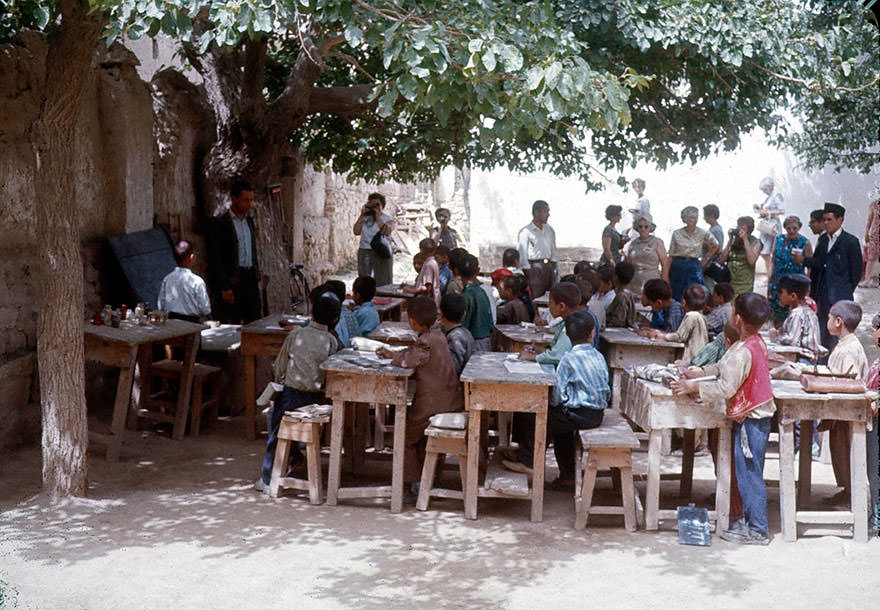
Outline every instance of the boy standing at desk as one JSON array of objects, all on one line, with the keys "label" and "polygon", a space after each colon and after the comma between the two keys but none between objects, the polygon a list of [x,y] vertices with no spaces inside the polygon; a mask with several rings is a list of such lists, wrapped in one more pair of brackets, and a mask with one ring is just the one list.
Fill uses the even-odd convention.
[{"label": "boy standing at desk", "polygon": [[420,481],[422,466],[425,455],[426,440],[424,434],[431,416],[438,413],[461,411],[464,407],[463,393],[446,340],[439,327],[434,324],[437,318],[437,309],[432,298],[419,296],[412,299],[408,307],[408,321],[411,328],[419,334],[417,342],[398,353],[382,348],[376,352],[380,357],[391,358],[394,366],[414,369],[413,381],[417,384],[412,406],[407,412],[405,437],[404,480],[407,485],[404,492],[404,504],[415,504],[418,491],[413,485]]},{"label": "boy standing at desk", "polygon": [[479,268],[478,258],[467,253],[462,259],[459,268],[459,274],[464,287],[462,294],[466,300],[466,312],[461,324],[470,331],[475,341],[475,351],[491,351],[491,334],[494,328],[492,312],[492,306],[487,295],[476,278]]},{"label": "boy standing at desk", "polygon": [[322,401],[324,374],[318,367],[328,358],[338,350],[338,341],[328,330],[338,321],[341,309],[341,303],[334,293],[328,290],[319,294],[313,301],[312,321],[305,327],[295,326],[288,334],[273,365],[274,380],[285,387],[275,400],[271,415],[270,429],[261,468],[261,476],[255,484],[256,490],[268,493],[277,444],[277,435],[284,413],[306,405]]},{"label": "boy standing at desk", "polygon": [[765,545],[769,543],[766,490],[763,475],[764,457],[770,430],[770,421],[775,410],[770,379],[767,348],[758,331],[770,316],[770,306],[766,298],[754,293],[743,293],[736,298],[731,323],[740,330],[740,340],[731,347],[717,364],[700,367],[689,367],[685,372],[685,377],[716,375],[718,380],[698,382],[685,378],[672,384],[673,392],[678,395],[698,392],[701,400],[707,405],[723,398],[726,402],[726,414],[733,421],[732,434],[736,482],[742,499],[744,516],[721,534],[723,539],[733,542]]},{"label": "boy standing at desk", "polygon": [[435,306],[439,307],[440,297],[441,293],[440,286],[440,271],[439,266],[434,256],[436,248],[434,241],[429,238],[425,238],[419,242],[420,256],[422,261],[421,266],[418,270],[418,274],[415,285],[403,283],[400,288],[407,293],[427,296],[434,299]]}]

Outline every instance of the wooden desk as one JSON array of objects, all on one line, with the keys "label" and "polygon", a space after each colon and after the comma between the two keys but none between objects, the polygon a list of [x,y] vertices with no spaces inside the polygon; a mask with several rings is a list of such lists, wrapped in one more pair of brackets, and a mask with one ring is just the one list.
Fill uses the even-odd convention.
[{"label": "wooden desk", "polygon": [[600,332],[600,351],[605,355],[609,367],[612,371],[612,408],[619,408],[621,395],[618,371],[628,366],[644,365],[654,363],[667,364],[683,357],[684,349],[684,344],[662,340],[657,340],[641,336],[633,330],[626,328],[606,328]]},{"label": "wooden desk", "polygon": [[376,287],[376,295],[380,296],[401,298],[404,299],[410,299],[417,295],[405,292],[401,289],[399,284],[388,284]]},{"label": "wooden desk", "polygon": [[555,373],[545,373],[530,375],[517,375],[509,373],[503,364],[507,354],[490,352],[479,352],[472,355],[460,377],[464,383],[465,405],[469,415],[467,480],[465,491],[465,516],[470,519],[477,519],[477,497],[514,497],[478,486],[482,413],[488,411],[536,413],[534,451],[534,470],[532,487],[526,499],[531,499],[531,521],[542,521],[544,482],[544,468],[547,422],[548,388],[555,385]]},{"label": "wooden desk", "polygon": [[240,327],[240,340],[241,354],[244,359],[245,377],[245,430],[247,438],[252,440],[256,438],[255,427],[256,422],[255,413],[256,388],[255,383],[255,357],[259,355],[276,357],[289,331],[282,328],[279,324],[281,317],[291,317],[284,314],[270,314],[270,315]]},{"label": "wooden desk", "polygon": [[373,303],[379,315],[381,321],[400,321],[402,317],[402,311],[407,300],[403,298],[396,298],[392,297],[388,303]]},{"label": "wooden desk", "polygon": [[686,428],[680,492],[682,497],[690,497],[693,477],[693,452],[694,430],[700,428],[718,428],[720,433],[717,457],[716,494],[715,511],[709,511],[709,517],[716,520],[716,531],[727,529],[729,525],[729,506],[731,443],[731,421],[726,417],[722,403],[712,406],[696,402],[691,396],[674,396],[671,389],[661,384],[635,378],[628,369],[621,369],[618,373],[621,391],[621,412],[649,434],[649,445],[646,502],[646,530],[658,530],[660,519],[677,519],[676,510],[659,510],[661,443],[663,429]]},{"label": "wooden desk", "polygon": [[[193,377],[193,367],[198,346],[199,333],[207,326],[170,318],[164,326],[136,325],[128,321],[121,322],[119,329],[104,325],[96,326],[86,321],[84,329],[84,354],[86,359],[100,362],[120,369],[111,423],[110,434],[91,433],[92,437],[107,444],[107,461],[118,461],[127,418],[131,426],[136,422],[137,412],[150,389],[146,386],[146,369],[152,361],[151,344],[162,343],[182,346],[184,350],[184,360],[173,426],[172,436],[176,440],[183,439],[188,413]],[[129,405],[137,366],[140,384],[129,411]]]},{"label": "wooden desk", "polygon": [[416,331],[412,330],[408,322],[381,322],[368,336],[368,338],[379,341],[392,345],[411,345],[417,340],[418,336]]},{"label": "wooden desk", "polygon": [[554,336],[552,332],[536,332],[534,328],[524,328],[518,324],[498,324],[495,327],[498,332],[498,346],[501,351],[508,352],[519,352],[528,345],[534,343],[536,347],[543,347],[551,344]]},{"label": "wooden desk", "polygon": [[[326,374],[326,396],[332,400],[331,441],[327,496],[327,505],[336,505],[339,498],[391,497],[391,511],[395,513],[402,511],[403,487],[403,469],[408,380],[413,373],[412,369],[389,366],[378,368],[366,368],[350,362],[344,358],[358,354],[354,350],[345,349],[327,359],[320,367]],[[341,488],[342,445],[346,403],[366,403],[389,404],[395,407],[395,412],[391,486],[351,487]]]},{"label": "wooden desk", "polygon": [[[853,539],[868,542],[868,510],[866,454],[865,442],[866,424],[871,416],[870,402],[866,395],[840,394],[822,394],[805,392],[798,381],[772,380],[774,400],[777,407],[780,436],[780,508],[784,540],[793,541],[797,539],[797,523],[834,523],[853,524]],[[803,509],[810,499],[811,469],[812,420],[831,419],[849,423],[851,442],[850,460],[851,478],[851,511],[817,511],[797,510],[798,503]],[[801,440],[798,491],[795,498],[794,455],[794,425],[795,421],[806,421],[801,426]]]}]

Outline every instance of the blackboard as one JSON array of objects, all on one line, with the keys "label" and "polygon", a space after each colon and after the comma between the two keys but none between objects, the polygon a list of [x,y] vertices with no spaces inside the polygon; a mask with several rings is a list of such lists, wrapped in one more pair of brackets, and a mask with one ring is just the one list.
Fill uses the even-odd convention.
[{"label": "blackboard", "polygon": [[177,266],[173,256],[173,242],[165,228],[154,228],[133,233],[107,238],[109,249],[119,268],[125,286],[116,286],[114,291],[117,299],[132,306],[138,302],[144,302],[155,308],[162,279]]}]

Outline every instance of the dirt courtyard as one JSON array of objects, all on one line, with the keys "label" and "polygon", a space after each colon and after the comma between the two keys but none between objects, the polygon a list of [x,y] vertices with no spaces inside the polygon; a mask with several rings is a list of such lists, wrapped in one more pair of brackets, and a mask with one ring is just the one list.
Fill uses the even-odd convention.
[{"label": "dirt courtyard", "polygon": [[[349,501],[336,506],[312,506],[301,496],[267,497],[253,490],[264,443],[245,440],[240,418],[218,421],[199,436],[178,442],[153,432],[129,432],[120,463],[108,464],[98,450],[90,462],[90,496],[49,507],[39,498],[40,450],[33,446],[0,455],[0,609],[119,610],[282,608],[581,608],[599,604],[609,608],[869,608],[875,606],[880,578],[880,538],[862,544],[828,530],[787,544],[780,533],[776,434],[772,435],[766,463],[772,543],[766,547],[738,547],[713,536],[711,547],[679,546],[673,522],[663,522],[660,532],[625,532],[618,517],[592,517],[585,532],[573,530],[573,502],[569,494],[547,491],[543,523],[529,523],[527,501],[480,499],[478,520],[464,520],[460,500],[434,500],[426,513],[407,506],[402,514],[391,515],[386,501]],[[830,465],[814,462],[814,505],[827,508],[835,491]],[[693,498],[705,507],[714,487],[710,457],[697,458]],[[877,289],[858,291],[866,312],[863,329],[880,306]],[[662,482],[661,505],[680,506],[675,479]],[[638,490],[644,495],[645,452],[635,453]],[[373,462],[378,482],[390,472],[389,462]],[[443,472],[448,485],[458,484],[455,469]],[[552,452],[548,452],[548,480],[556,476]],[[678,460],[668,457],[663,472],[675,472]],[[599,479],[601,494],[610,494],[610,479]],[[868,350],[869,361],[877,356],[876,348]]]}]

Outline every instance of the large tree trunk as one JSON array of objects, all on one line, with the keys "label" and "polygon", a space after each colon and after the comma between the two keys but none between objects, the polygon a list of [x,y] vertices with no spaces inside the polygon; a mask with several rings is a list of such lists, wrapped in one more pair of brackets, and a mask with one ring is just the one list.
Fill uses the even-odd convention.
[{"label": "large tree trunk", "polygon": [[91,59],[101,27],[98,17],[89,15],[88,0],[60,0],[61,17],[60,27],[50,37],[43,108],[32,127],[31,138],[35,148],[38,177],[35,181],[37,232],[39,251],[37,270],[38,312],[37,344],[42,414],[43,492],[53,499],[74,495],[83,497],[87,491],[87,458],[88,438],[84,380],[83,325],[83,274],[79,240],[80,218],[70,169],[73,165],[75,128],[83,92],[91,67]]}]

